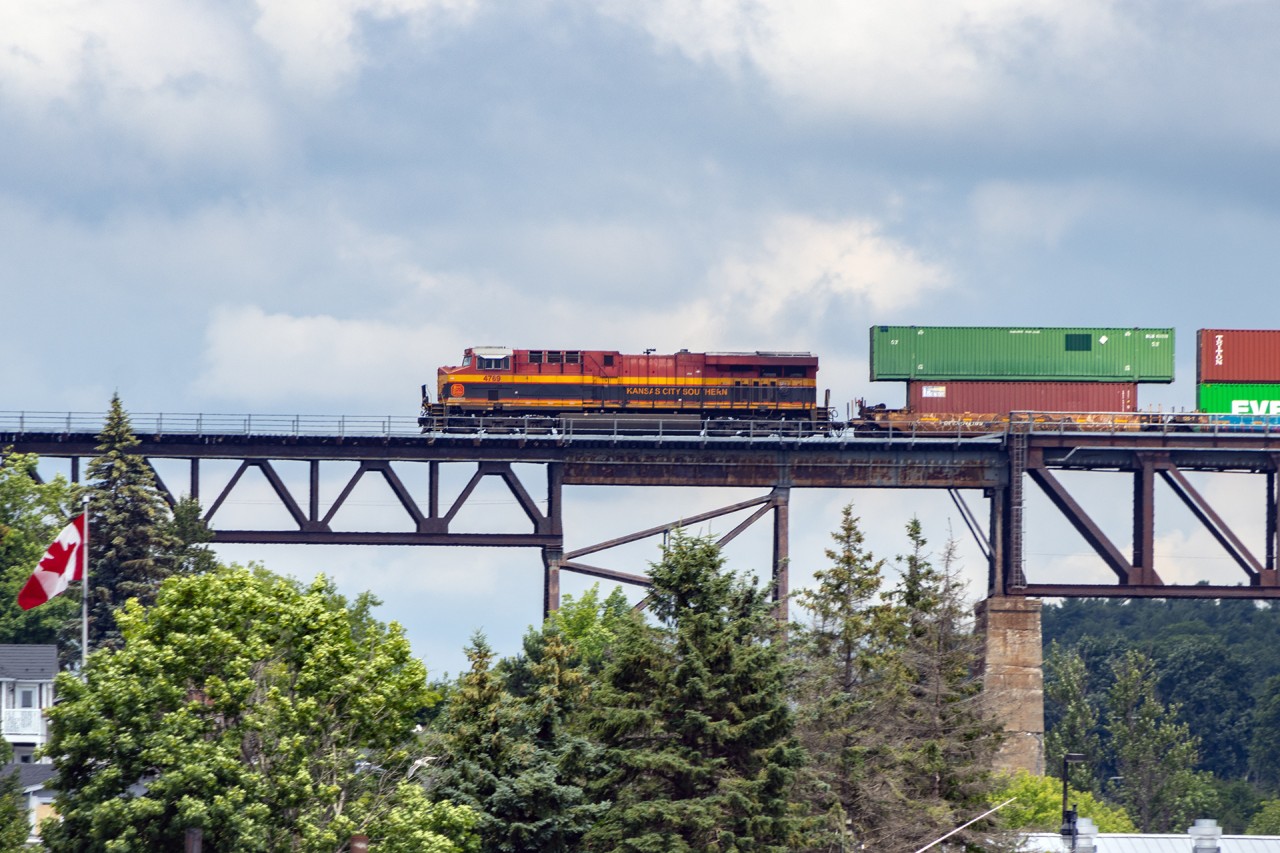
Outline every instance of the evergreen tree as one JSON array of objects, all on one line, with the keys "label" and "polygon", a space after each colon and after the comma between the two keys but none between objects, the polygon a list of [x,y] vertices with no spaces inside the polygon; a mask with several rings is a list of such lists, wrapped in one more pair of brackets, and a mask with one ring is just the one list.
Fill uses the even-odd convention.
[{"label": "evergreen tree", "polygon": [[801,663],[795,692],[800,735],[811,759],[798,794],[821,820],[810,836],[806,850],[915,849],[980,812],[994,784],[989,766],[999,743],[999,728],[983,709],[977,669],[979,645],[972,633],[962,587],[954,570],[954,543],[944,549],[941,570],[928,562],[921,525],[914,518],[906,527],[911,552],[900,558],[902,581],[888,594],[881,591],[883,563],[868,552],[851,507],[845,507],[835,539],[837,547],[826,552],[832,566],[816,574],[817,586],[796,597],[812,615],[812,624],[793,629]]},{"label": "evergreen tree", "polygon": [[166,526],[166,533],[173,550],[165,556],[167,564],[165,568],[169,574],[186,575],[203,574],[215,570],[219,565],[216,556],[207,545],[213,538],[213,534],[202,517],[202,508],[197,500],[189,496],[185,496],[176,502]]},{"label": "evergreen tree", "polygon": [[1131,650],[1113,664],[1115,681],[1107,697],[1108,715],[1106,726],[1120,779],[1118,793],[1120,801],[1142,832],[1166,832],[1180,830],[1195,816],[1214,812],[1211,793],[1195,772],[1198,744],[1186,725],[1177,721],[1178,707],[1162,705],[1157,696],[1154,666],[1150,658]]},{"label": "evergreen tree", "polygon": [[[905,631],[902,656],[909,685],[909,699],[894,718],[904,739],[903,757],[907,768],[905,791],[912,807],[909,827],[919,833],[911,845],[935,838],[982,811],[995,785],[990,768],[1002,738],[999,724],[986,710],[978,674],[981,657],[980,639],[974,635],[963,586],[955,568],[956,543],[950,539],[943,548],[940,568],[928,561],[921,524],[914,517],[906,526],[910,552],[898,560],[903,568],[902,579],[891,597],[899,607]],[[966,832],[981,833],[985,825],[977,824]]]},{"label": "evergreen tree", "polygon": [[651,610],[658,624],[652,627],[633,617],[619,631],[599,689],[592,697],[590,726],[605,750],[605,772],[594,787],[596,799],[613,805],[586,837],[585,849],[601,851],[782,851],[794,849],[795,821],[789,813],[787,795],[802,754],[791,738],[792,718],[786,697],[786,680],[779,632],[765,592],[725,570],[722,556],[713,542],[677,531],[664,547],[662,561],[652,566]]},{"label": "evergreen tree", "polygon": [[588,802],[581,782],[595,762],[595,748],[567,728],[567,718],[585,698],[586,685],[582,672],[569,664],[571,650],[554,631],[525,640],[534,662],[517,670],[526,689],[524,695],[514,696],[503,683],[500,667],[493,666],[493,653],[482,635],[476,635],[467,650],[472,669],[461,677],[439,722],[441,765],[434,787],[436,794],[472,808],[481,815],[477,827],[484,850],[499,853],[542,851],[557,853],[578,849],[581,837],[605,808]]},{"label": "evergreen tree", "polygon": [[865,538],[851,504],[843,508],[839,529],[831,535],[836,547],[825,550],[830,566],[815,573],[815,587],[798,592],[794,598],[809,615],[809,623],[792,626],[792,643],[797,665],[793,694],[796,700],[797,736],[809,755],[808,765],[801,771],[796,794],[818,820],[808,836],[811,849],[849,850],[883,845],[901,824],[899,819],[907,809],[899,735],[889,722],[907,697],[907,686],[894,639],[900,633],[894,608],[880,599],[885,562],[865,549]]},{"label": "evergreen tree", "polygon": [[[145,460],[132,451],[139,445],[118,395],[113,396],[97,449],[100,455],[91,462],[87,472],[90,502],[90,568],[89,647],[118,646],[120,637],[115,615],[118,608],[133,597],[144,606],[153,603],[160,584],[172,571],[174,554],[181,546],[170,525],[168,508],[156,485],[154,473]],[[68,633],[78,634],[79,625],[67,626]]]}]

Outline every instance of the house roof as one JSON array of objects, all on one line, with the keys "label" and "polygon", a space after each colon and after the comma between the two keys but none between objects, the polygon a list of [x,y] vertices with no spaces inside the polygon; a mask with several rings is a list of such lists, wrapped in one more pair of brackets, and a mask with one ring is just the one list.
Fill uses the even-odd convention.
[{"label": "house roof", "polygon": [[50,764],[10,762],[0,767],[0,772],[6,775],[16,773],[23,790],[27,791],[44,787],[49,780],[55,775],[54,765]]},{"label": "house roof", "polygon": [[56,645],[0,644],[0,679],[36,681],[52,681],[58,671],[57,650]]},{"label": "house roof", "polygon": [[[1095,853],[1191,853],[1193,841],[1188,834],[1178,834],[1099,833],[1095,838]],[[1225,835],[1219,839],[1219,850],[1223,853],[1280,853],[1280,836],[1255,836]],[[1067,847],[1058,833],[1028,833],[1022,849],[1023,853],[1066,853]]]}]

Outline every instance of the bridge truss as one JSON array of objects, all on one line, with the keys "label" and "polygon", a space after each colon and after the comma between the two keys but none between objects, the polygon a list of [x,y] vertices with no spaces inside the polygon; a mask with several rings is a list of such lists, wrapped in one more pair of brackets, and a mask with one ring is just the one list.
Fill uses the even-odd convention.
[{"label": "bridge truss", "polygon": [[[149,461],[168,500],[185,493],[200,499],[217,543],[253,543],[523,547],[540,549],[544,571],[543,611],[559,607],[561,571],[643,586],[648,578],[596,564],[607,550],[682,526],[749,510],[750,514],[719,541],[727,542],[767,516],[773,518],[772,583],[778,616],[787,616],[790,492],[806,488],[899,488],[948,490],[988,561],[989,596],[1280,598],[1277,562],[1280,431],[1242,432],[1168,425],[1135,430],[1131,423],[1093,424],[1086,431],[1065,423],[1020,422],[977,429],[970,423],[951,432],[843,427],[818,436],[770,424],[743,424],[728,434],[650,421],[637,433],[620,422],[584,429],[569,423],[533,431],[421,435],[411,418],[320,418],[249,416],[133,415],[138,454]],[[760,496],[585,547],[565,550],[564,488],[583,485],[622,487],[685,486],[759,488]],[[1242,571],[1239,585],[1175,585],[1162,580],[1154,549],[1156,484],[1162,481],[1210,532]],[[1114,584],[1028,583],[1024,568],[1025,482],[1034,483],[1115,575]],[[94,455],[101,415],[0,414],[0,449],[68,460],[73,482]],[[1185,475],[1189,472],[1244,473],[1265,478],[1263,557],[1259,559]],[[1063,471],[1122,472],[1131,483],[1132,539],[1128,556],[1066,488],[1060,476]],[[455,522],[486,478],[497,478],[510,493],[528,522],[525,532],[461,532]],[[367,477],[384,481],[404,514],[399,531],[338,529],[333,521]],[[233,529],[219,525],[219,513],[252,471],[259,473],[290,522],[271,529]],[[236,465],[234,473],[216,489],[201,491],[204,467],[214,462]],[[344,465],[345,484],[330,501],[321,494],[328,466]],[[442,488],[445,468],[470,474],[456,495]],[[185,486],[159,477],[161,466],[185,462]],[[990,504],[985,525],[964,496],[980,495]],[[279,469],[305,462],[306,482],[290,481]]]}]

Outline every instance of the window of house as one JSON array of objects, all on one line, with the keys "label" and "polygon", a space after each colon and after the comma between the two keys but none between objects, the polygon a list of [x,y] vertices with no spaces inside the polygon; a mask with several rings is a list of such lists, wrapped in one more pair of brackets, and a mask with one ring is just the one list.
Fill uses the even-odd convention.
[{"label": "window of house", "polygon": [[19,691],[19,708],[28,709],[37,707],[35,699],[36,692],[34,688],[21,688]]}]

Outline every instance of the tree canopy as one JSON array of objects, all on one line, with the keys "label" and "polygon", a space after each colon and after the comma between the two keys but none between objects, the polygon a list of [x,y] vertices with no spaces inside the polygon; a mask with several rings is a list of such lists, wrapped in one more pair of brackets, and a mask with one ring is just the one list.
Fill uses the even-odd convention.
[{"label": "tree canopy", "polygon": [[411,775],[418,754],[413,737],[416,716],[431,700],[424,667],[413,656],[399,626],[378,623],[370,614],[375,602],[366,595],[348,603],[323,577],[308,586],[255,569],[228,568],[197,576],[171,578],[160,587],[153,607],[132,599],[116,614],[122,645],[91,654],[83,681],[64,672],[57,681],[61,702],[50,710],[50,753],[58,774],[57,809],[63,820],[44,824],[45,841],[54,851],[179,849],[187,827],[201,827],[210,849],[333,851],[357,831],[393,849],[468,850],[474,815],[428,801]]}]

